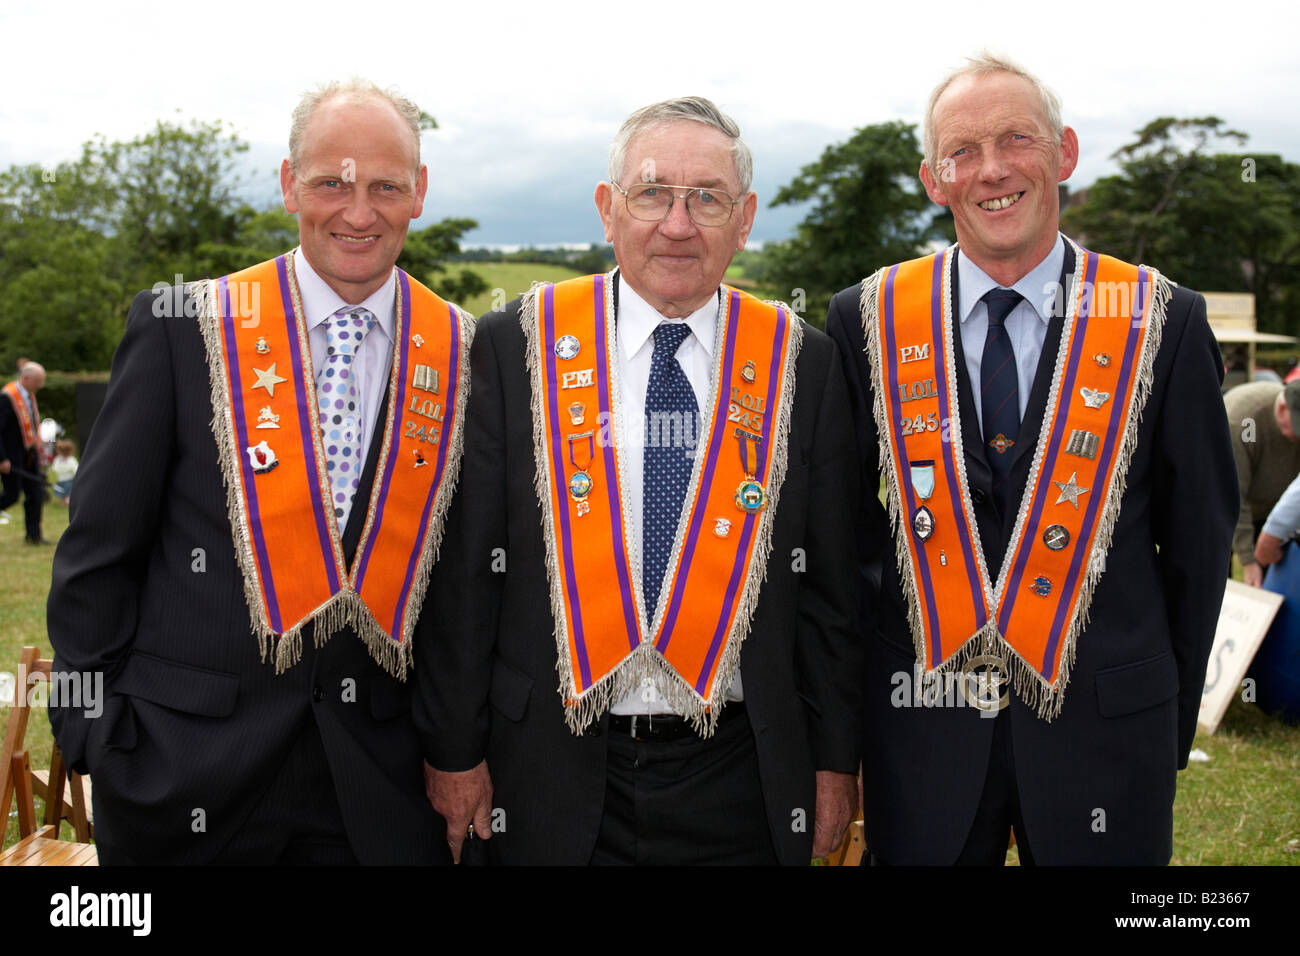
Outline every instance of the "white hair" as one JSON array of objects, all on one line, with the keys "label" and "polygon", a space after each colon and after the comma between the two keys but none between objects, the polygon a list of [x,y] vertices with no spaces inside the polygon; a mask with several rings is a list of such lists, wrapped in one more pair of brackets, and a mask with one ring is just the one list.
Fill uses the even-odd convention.
[{"label": "white hair", "polygon": [[641,108],[629,116],[621,126],[609,149],[609,180],[618,184],[626,167],[627,149],[634,136],[651,129],[682,121],[699,122],[718,130],[731,140],[733,157],[742,195],[748,193],[752,182],[753,166],[752,154],[741,137],[739,128],[735,121],[706,98],[693,96],[665,101]]},{"label": "white hair", "polygon": [[1058,143],[1064,135],[1064,129],[1059,98],[1036,76],[1010,59],[984,51],[967,59],[966,64],[950,72],[934,89],[930,95],[925,112],[922,131],[922,143],[924,161],[932,173],[937,174],[938,156],[934,125],[934,113],[938,100],[953,82],[968,77],[979,77],[997,73],[1006,73],[1023,78],[1033,86],[1040,100],[1043,115]]},{"label": "white hair", "polygon": [[416,104],[393,89],[384,89],[365,79],[354,77],[344,81],[332,81],[304,94],[293,111],[289,139],[289,156],[291,168],[297,171],[302,139],[306,128],[316,109],[326,101],[339,97],[368,98],[375,99],[388,103],[410,129],[415,148],[417,171],[420,163],[420,123],[421,111]]}]

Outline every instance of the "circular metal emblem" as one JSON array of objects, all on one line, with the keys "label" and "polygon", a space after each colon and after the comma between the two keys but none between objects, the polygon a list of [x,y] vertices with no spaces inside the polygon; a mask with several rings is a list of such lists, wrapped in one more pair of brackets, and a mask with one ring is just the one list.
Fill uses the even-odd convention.
[{"label": "circular metal emblem", "polygon": [[963,696],[970,705],[985,712],[997,712],[1009,705],[1009,692],[1003,689],[1011,685],[1005,670],[1005,664],[1000,658],[990,655],[980,655],[971,659],[966,668],[959,676],[959,685]]},{"label": "circular metal emblem", "polygon": [[934,517],[929,508],[923,505],[916,509],[912,517],[912,525],[914,533],[920,542],[924,542],[929,540],[934,530]]},{"label": "circular metal emblem", "polygon": [[736,505],[742,510],[751,514],[761,511],[766,506],[766,495],[762,484],[753,479],[745,479],[739,486],[734,497]]},{"label": "circular metal emblem", "polygon": [[586,498],[592,489],[593,483],[591,476],[586,471],[576,471],[569,480],[568,485],[570,494],[576,499],[580,500]]},{"label": "circular metal emblem", "polygon": [[557,357],[564,360],[570,360],[576,357],[580,351],[580,343],[577,337],[570,334],[566,334],[557,340],[554,347],[554,351]]},{"label": "circular metal emblem", "polygon": [[1043,534],[1043,542],[1050,550],[1057,551],[1064,549],[1068,544],[1070,540],[1070,536],[1068,530],[1063,526],[1059,524],[1055,524],[1046,528]]}]

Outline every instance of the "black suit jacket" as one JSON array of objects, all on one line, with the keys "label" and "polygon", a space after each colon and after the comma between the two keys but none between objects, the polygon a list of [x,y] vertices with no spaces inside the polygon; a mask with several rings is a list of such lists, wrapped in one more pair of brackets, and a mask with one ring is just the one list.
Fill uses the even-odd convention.
[{"label": "black suit jacket", "polygon": [[[277,676],[271,659],[260,661],[234,549],[215,443],[206,354],[196,319],[154,317],[154,293],[137,295],[114,364],[106,401],[80,465],[70,524],[56,550],[47,617],[56,671],[103,673],[106,696],[101,717],[87,717],[83,707],[50,707],[56,738],[72,766],[93,775],[97,833],[139,862],[201,863],[213,858],[241,826],[299,734],[320,731],[352,851],[362,863],[419,863],[441,859],[446,849],[423,791],[421,746],[410,717],[410,686],[386,674],[350,628],[336,633],[319,649],[306,628],[302,660]],[[343,543],[350,563],[357,546],[382,434],[377,426]],[[194,810],[202,808],[206,831],[194,832]]]},{"label": "black suit jacket", "polygon": [[[996,719],[1010,720],[1016,779],[1028,840],[1039,863],[1167,863],[1172,851],[1172,812],[1176,771],[1186,765],[1225,582],[1224,568],[1237,508],[1236,480],[1221,394],[1222,362],[1199,294],[1176,287],[1171,300],[1105,573],[1097,586],[1059,716],[1047,723],[1011,693],[1009,712]],[[903,673],[910,677],[915,656],[888,521],[880,501],[868,492],[856,520],[880,588],[863,609],[873,636],[868,639],[864,797],[867,841],[881,857],[896,864],[951,864],[969,834],[988,768],[994,721],[973,708],[895,707],[890,701]],[[1013,509],[999,519],[957,322],[953,321],[954,347],[967,478],[983,549],[995,574],[1017,518]],[[842,350],[864,474],[880,474],[872,389],[859,304],[860,285],[838,292],[829,307],[827,330]],[[1027,407],[1010,478],[1012,501],[1019,501],[1029,476],[1063,325],[1059,314],[1051,320]],[[1073,270],[1073,254],[1067,243],[1063,283]]]},{"label": "black suit jacket", "polygon": [[9,460],[13,468],[28,471],[33,471],[32,465],[36,463],[36,455],[24,447],[21,422],[9,396],[0,394],[0,461]]},{"label": "black suit jacket", "polygon": [[[488,844],[495,858],[506,863],[587,864],[594,850],[604,801],[608,713],[579,736],[566,727],[558,686],[556,649],[535,476],[531,393],[518,300],[480,320],[472,350],[472,382],[459,496],[449,521],[442,566],[452,570],[437,581],[437,616],[425,615],[417,643],[419,690],[415,711],[431,765],[458,772],[487,759],[500,826]],[[787,474],[782,488],[765,583],[740,660],[747,711],[753,727],[762,787],[774,847],[782,863],[807,864],[812,853],[815,769],[856,771],[862,642],[854,612],[857,586],[850,510],[857,493],[857,470],[843,379],[833,344],[821,333],[806,326],[798,362]]]}]

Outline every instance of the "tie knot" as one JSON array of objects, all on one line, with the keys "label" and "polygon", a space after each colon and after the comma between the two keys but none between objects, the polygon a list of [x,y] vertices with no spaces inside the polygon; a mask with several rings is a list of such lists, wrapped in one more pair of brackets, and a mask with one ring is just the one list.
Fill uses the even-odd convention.
[{"label": "tie knot", "polygon": [[373,328],[377,318],[369,310],[359,307],[346,307],[334,313],[328,322],[326,332],[328,345],[331,351],[336,350],[344,354],[354,353],[359,347],[366,334]]},{"label": "tie knot", "polygon": [[670,323],[660,323],[654,333],[655,346],[652,361],[662,361],[673,357],[683,341],[690,333],[690,327],[686,322]]},{"label": "tie knot", "polygon": [[1014,290],[995,288],[984,295],[983,299],[987,307],[990,325],[1002,326],[1009,314],[1022,300],[1022,295]]}]

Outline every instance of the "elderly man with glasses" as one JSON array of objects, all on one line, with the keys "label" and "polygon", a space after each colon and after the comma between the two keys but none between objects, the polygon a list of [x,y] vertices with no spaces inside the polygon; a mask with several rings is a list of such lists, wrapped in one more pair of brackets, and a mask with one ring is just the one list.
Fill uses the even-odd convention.
[{"label": "elderly man with glasses", "polygon": [[764,303],[721,282],[753,226],[752,160],[734,122],[706,99],[688,98],[647,106],[625,121],[610,150],[610,180],[597,185],[594,199],[619,266],[610,273],[541,285],[479,323],[472,354],[472,381],[460,495],[449,524],[444,566],[459,569],[437,585],[438,615],[423,624],[416,717],[425,737],[428,793],[458,857],[467,832],[490,839],[485,848],[499,862],[584,864],[805,863],[838,843],[855,808],[861,654],[851,505],[858,491],[846,386],[831,342],[779,303]]}]

